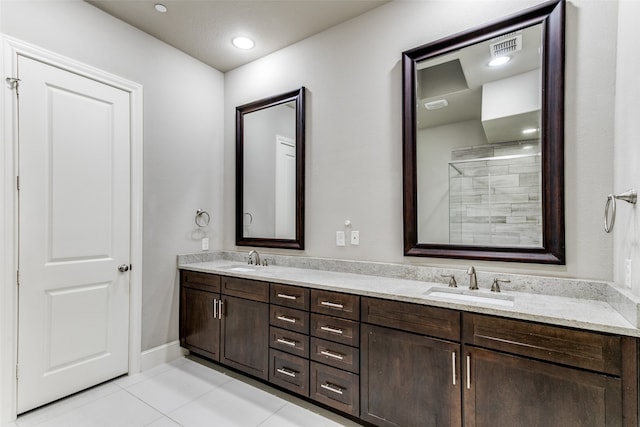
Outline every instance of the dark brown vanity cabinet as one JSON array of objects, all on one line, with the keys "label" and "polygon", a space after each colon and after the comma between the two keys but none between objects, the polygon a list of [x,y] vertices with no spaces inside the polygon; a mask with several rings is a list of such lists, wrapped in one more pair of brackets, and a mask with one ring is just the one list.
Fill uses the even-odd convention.
[{"label": "dark brown vanity cabinet", "polygon": [[587,331],[403,302],[182,270],[181,276],[180,323],[180,344],[191,351],[378,426],[458,426],[473,427],[528,426],[552,427],[581,426],[638,427],[639,350],[637,338]]},{"label": "dark brown vanity cabinet", "polygon": [[182,270],[180,273],[181,283],[179,333],[181,346],[216,361],[219,361],[221,309],[220,286],[220,276]]},{"label": "dark brown vanity cabinet", "polygon": [[222,317],[221,329],[220,362],[261,379],[268,379],[269,310],[269,283],[223,276],[221,282],[221,291],[224,303]]},{"label": "dark brown vanity cabinet", "polygon": [[182,270],[181,276],[180,341],[182,346],[193,352],[263,379],[268,379],[268,326],[269,312],[268,297],[269,287],[268,283]]},{"label": "dark brown vanity cabinet", "polygon": [[279,386],[306,397],[309,395],[309,289],[279,284],[271,284],[270,298],[269,371],[269,381]]},{"label": "dark brown vanity cabinet", "polygon": [[460,364],[460,315],[457,311],[370,298],[362,298],[361,353],[361,418],[378,426],[462,426]]},{"label": "dark brown vanity cabinet", "polygon": [[463,312],[464,369],[465,385],[463,392],[465,426],[480,427],[514,425],[514,421],[521,425],[546,427],[583,426],[614,426],[637,427],[638,374],[637,370],[638,356],[636,339],[630,338],[472,314]]},{"label": "dark brown vanity cabinet", "polygon": [[359,341],[360,296],[314,289],[310,289],[311,298],[310,309],[311,313],[310,368],[310,397],[319,402],[354,416],[358,416],[360,412]]}]

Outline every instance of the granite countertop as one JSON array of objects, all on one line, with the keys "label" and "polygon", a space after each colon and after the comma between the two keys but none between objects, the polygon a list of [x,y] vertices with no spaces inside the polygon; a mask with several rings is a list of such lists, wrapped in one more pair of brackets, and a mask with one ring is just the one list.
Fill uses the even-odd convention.
[{"label": "granite countertop", "polygon": [[[452,289],[441,283],[437,283],[369,275],[279,266],[254,266],[227,260],[213,260],[215,261],[182,263],[177,267],[187,270],[314,288],[446,308],[575,328],[600,332],[640,337],[640,330],[627,320],[607,302],[593,299],[567,297],[505,290],[497,294],[484,289],[469,292],[463,284],[454,291],[466,294],[488,298],[478,302],[455,300],[446,295],[442,296],[432,296],[435,291],[447,292]],[[502,305],[506,299],[513,301],[513,306]]]}]

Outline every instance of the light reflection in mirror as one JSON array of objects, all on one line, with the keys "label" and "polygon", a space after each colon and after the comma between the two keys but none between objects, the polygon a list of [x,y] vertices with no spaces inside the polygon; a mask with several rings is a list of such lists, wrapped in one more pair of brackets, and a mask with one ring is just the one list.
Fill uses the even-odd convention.
[{"label": "light reflection in mirror", "polygon": [[295,146],[296,118],[295,103],[289,102],[249,113],[244,115],[244,151],[243,155],[244,167],[244,214],[243,237],[271,237],[289,239],[295,238],[295,213],[296,153]]},{"label": "light reflection in mirror", "polygon": [[[403,170],[404,254],[410,256],[564,264],[564,42],[565,0],[551,0],[512,15],[403,52]],[[508,57],[509,61],[493,66],[488,65],[497,57]]]},{"label": "light reflection in mirror", "polygon": [[236,244],[242,246],[254,246],[299,249],[304,249],[304,88],[250,103],[236,108]]},{"label": "light reflection in mirror", "polygon": [[[460,245],[542,247],[541,169],[539,136],[541,103],[541,67],[542,25],[538,24],[486,40],[444,55],[418,62],[416,76],[417,99],[416,110],[417,124],[416,143],[418,202],[418,242],[437,243]],[[497,58],[508,58],[498,66],[491,62]],[[534,129],[523,137],[523,131]]]}]

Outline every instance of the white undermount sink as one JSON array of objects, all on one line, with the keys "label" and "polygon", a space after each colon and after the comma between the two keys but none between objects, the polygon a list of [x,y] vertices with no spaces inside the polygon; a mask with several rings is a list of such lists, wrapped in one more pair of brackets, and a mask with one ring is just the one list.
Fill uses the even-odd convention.
[{"label": "white undermount sink", "polygon": [[484,292],[469,290],[465,290],[453,288],[438,288],[436,289],[431,289],[425,293],[429,297],[439,298],[463,302],[470,302],[488,304],[512,307],[514,306],[514,297],[509,295],[504,295],[497,293],[488,294]]},{"label": "white undermount sink", "polygon": [[227,265],[229,266],[225,266],[219,267],[222,269],[231,271],[244,272],[252,272],[256,271],[260,268],[259,266],[251,265],[245,265],[247,266],[239,265]]}]

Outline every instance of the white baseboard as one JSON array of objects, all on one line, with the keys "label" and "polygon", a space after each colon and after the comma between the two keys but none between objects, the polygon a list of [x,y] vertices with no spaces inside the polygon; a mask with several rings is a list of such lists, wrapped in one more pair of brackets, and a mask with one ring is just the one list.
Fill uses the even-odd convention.
[{"label": "white baseboard", "polygon": [[181,348],[178,340],[172,342],[147,350],[141,353],[141,371],[147,370],[163,363],[166,363],[188,354],[188,350]]}]

